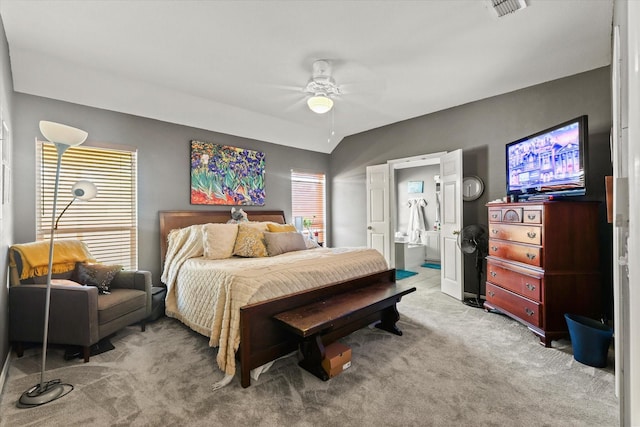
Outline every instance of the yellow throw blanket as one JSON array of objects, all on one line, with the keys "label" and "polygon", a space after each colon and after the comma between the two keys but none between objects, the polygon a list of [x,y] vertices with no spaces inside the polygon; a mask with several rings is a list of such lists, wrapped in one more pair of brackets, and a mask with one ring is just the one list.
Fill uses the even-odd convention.
[{"label": "yellow throw blanket", "polygon": [[[30,243],[16,244],[11,247],[10,254],[10,263],[11,267],[17,267],[14,257],[14,251],[18,253],[22,261],[22,269],[20,273],[20,280],[36,276],[41,276],[48,273],[49,251],[50,245],[48,241],[39,241]],[[76,262],[91,262],[96,261],[91,255],[85,243],[77,240],[54,241],[53,262],[52,273],[63,273],[74,269]]]}]

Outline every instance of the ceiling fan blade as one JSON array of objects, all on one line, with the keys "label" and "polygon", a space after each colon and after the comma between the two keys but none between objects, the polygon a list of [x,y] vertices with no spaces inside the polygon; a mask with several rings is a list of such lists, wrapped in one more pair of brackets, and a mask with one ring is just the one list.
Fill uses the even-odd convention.
[{"label": "ceiling fan blade", "polygon": [[270,85],[271,88],[285,91],[296,92],[302,94],[304,93],[304,87],[296,85],[277,85],[273,84],[275,85]]},{"label": "ceiling fan blade", "polygon": [[283,111],[288,112],[296,111],[301,109],[302,107],[307,108],[306,103],[306,98],[304,97],[298,97],[300,98],[294,100],[290,102],[288,106],[285,107]]}]

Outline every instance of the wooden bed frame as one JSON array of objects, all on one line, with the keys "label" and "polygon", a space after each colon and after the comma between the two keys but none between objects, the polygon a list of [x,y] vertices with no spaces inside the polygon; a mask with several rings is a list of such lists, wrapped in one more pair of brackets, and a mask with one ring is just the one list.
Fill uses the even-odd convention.
[{"label": "wooden bed frame", "polygon": [[[250,384],[250,370],[297,350],[301,338],[284,328],[273,317],[278,314],[337,294],[364,287],[381,283],[395,282],[395,270],[391,269],[346,281],[336,283],[244,306],[240,311],[240,330],[241,336],[240,347],[236,355],[240,363],[241,383],[246,389]],[[161,262],[164,263],[167,247],[167,237],[171,230],[196,224],[215,223],[226,223],[230,218],[230,211],[201,211],[159,211],[161,242]],[[327,344],[367,325],[381,319],[381,313],[376,312],[322,336],[322,340]],[[249,221],[271,221],[282,224],[286,223],[283,211],[246,211]]]}]

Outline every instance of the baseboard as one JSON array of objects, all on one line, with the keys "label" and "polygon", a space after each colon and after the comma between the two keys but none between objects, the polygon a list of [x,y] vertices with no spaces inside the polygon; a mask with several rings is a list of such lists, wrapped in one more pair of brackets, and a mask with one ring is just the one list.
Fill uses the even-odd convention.
[{"label": "baseboard", "polygon": [[13,348],[9,347],[6,357],[6,358],[3,364],[2,370],[0,373],[0,394],[2,393],[5,383],[7,377],[7,373],[9,368],[10,357],[11,358],[12,349]]}]

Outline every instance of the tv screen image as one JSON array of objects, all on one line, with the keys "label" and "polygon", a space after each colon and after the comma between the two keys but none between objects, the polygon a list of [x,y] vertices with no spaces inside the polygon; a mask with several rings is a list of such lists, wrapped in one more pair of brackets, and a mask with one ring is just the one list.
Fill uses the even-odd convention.
[{"label": "tv screen image", "polygon": [[510,143],[506,145],[507,175],[507,195],[514,195],[524,199],[534,195],[578,196],[586,194],[585,172],[587,140],[587,116],[581,116],[548,129]]}]

